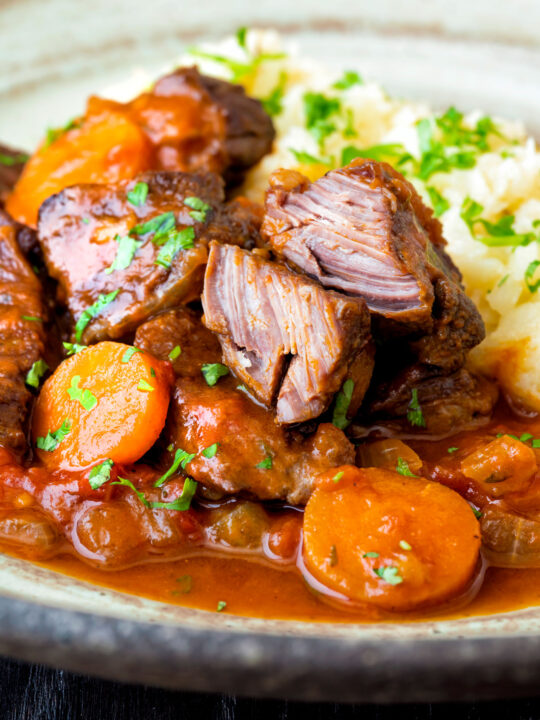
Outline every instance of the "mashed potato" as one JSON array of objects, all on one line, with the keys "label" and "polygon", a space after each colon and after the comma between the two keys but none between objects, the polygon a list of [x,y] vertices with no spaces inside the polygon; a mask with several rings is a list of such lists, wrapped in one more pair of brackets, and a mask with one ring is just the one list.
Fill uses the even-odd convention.
[{"label": "mashed potato", "polygon": [[[337,73],[298,57],[294,52],[285,53],[279,36],[275,32],[253,30],[211,45],[203,45],[180,59],[182,63],[197,63],[202,71],[244,84],[249,93],[263,100],[274,118],[277,134],[274,150],[251,171],[242,190],[255,201],[263,198],[269,174],[278,167],[298,168],[312,179],[342,164],[348,153],[355,152],[390,162],[407,175],[441,219],[450,254],[462,272],[467,293],[477,303],[486,324],[488,338],[471,353],[471,361],[478,369],[497,377],[505,391],[533,409],[540,411],[540,152],[520,123],[486,117],[479,112],[462,116],[453,109],[435,114],[427,105],[389,98],[382,88],[353,71]],[[122,96],[141,90],[139,76],[138,87],[123,87]],[[358,65],[356,58],[350,58],[353,68]],[[118,95],[118,87],[111,94]]]}]

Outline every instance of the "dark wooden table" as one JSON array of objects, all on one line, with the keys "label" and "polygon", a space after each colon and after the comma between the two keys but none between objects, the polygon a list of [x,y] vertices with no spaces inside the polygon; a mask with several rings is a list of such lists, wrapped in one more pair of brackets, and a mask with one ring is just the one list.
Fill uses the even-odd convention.
[{"label": "dark wooden table", "polygon": [[502,720],[540,720],[540,699],[460,704],[408,705],[395,706],[316,704],[270,700],[260,700],[164,691],[158,689],[107,682],[41,667],[0,659],[0,720],[271,720],[329,720],[334,718],[342,720]]}]

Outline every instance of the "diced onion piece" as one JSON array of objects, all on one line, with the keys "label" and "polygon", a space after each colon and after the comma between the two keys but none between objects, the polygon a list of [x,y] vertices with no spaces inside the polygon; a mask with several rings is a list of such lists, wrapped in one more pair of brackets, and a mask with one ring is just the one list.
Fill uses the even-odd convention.
[{"label": "diced onion piece", "polygon": [[415,474],[420,474],[422,469],[422,461],[418,455],[407,445],[399,439],[390,438],[374,442],[370,442],[359,446],[357,453],[357,464],[362,467],[377,467],[395,470],[400,459],[406,462],[410,470]]},{"label": "diced onion piece", "polygon": [[500,567],[520,568],[527,567],[540,567],[540,519],[528,518],[496,506],[489,506],[483,510],[481,521],[482,540],[484,553],[492,565]]}]

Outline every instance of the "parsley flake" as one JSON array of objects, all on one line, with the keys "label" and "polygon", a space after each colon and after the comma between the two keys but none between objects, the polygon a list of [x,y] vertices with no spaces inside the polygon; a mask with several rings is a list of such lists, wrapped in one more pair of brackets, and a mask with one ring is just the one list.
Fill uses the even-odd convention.
[{"label": "parsley flake", "polygon": [[167,269],[170,268],[174,258],[180,250],[185,250],[194,247],[195,230],[191,226],[177,232],[170,233],[166,242],[161,248],[154,263],[162,266]]},{"label": "parsley flake", "polygon": [[402,583],[403,579],[398,573],[398,568],[393,566],[382,566],[384,567],[374,568],[373,570],[375,574],[385,582],[391,585],[397,585]]},{"label": "parsley flake", "polygon": [[111,303],[115,300],[120,291],[119,288],[107,294],[100,294],[96,302],[82,312],[75,326],[75,337],[77,342],[80,343],[82,339],[82,335],[90,321],[98,315]]},{"label": "parsley flake", "polygon": [[347,146],[342,150],[341,163],[344,166],[350,164],[355,158],[362,158],[371,159],[379,162],[384,161],[398,165],[411,157],[407,152],[403,145],[394,143],[376,145],[361,149],[351,145]]},{"label": "parsley flake", "polygon": [[355,85],[363,85],[364,83],[363,78],[355,71],[349,71],[345,71],[340,79],[334,83],[332,87],[339,90],[346,90]]},{"label": "parsley flake", "polygon": [[333,133],[336,129],[335,124],[329,119],[341,110],[341,104],[339,100],[335,98],[328,98],[321,93],[307,92],[303,97],[305,120],[306,127],[321,149],[327,136]]},{"label": "parsley flake", "polygon": [[139,491],[132,482],[126,478],[118,477],[118,480],[110,484],[118,485],[127,487],[133,491],[144,506],[149,509],[165,509],[170,510],[185,511],[189,509],[193,497],[197,488],[197,482],[190,478],[186,478],[181,495],[175,500],[170,502],[150,502],[146,497],[143,492]]},{"label": "parsley flake", "polygon": [[[187,466],[197,455],[188,453],[184,450],[180,448],[176,450],[173,462],[169,469],[155,482],[154,487],[161,487],[166,483],[169,478],[175,474],[179,467],[182,467],[182,470],[185,470]],[[167,450],[172,451],[172,446]]]},{"label": "parsley flake", "polygon": [[78,374],[72,377],[70,389],[69,387],[67,391],[71,399],[80,403],[85,410],[90,411],[97,405],[97,398],[90,390],[78,388],[81,378]]},{"label": "parsley flake", "polygon": [[143,223],[137,225],[130,231],[129,235],[134,235],[143,236],[149,234],[153,234],[153,242],[159,241],[162,238],[166,237],[169,232],[175,228],[176,222],[174,212],[170,211],[159,215]]},{"label": "parsley flake", "polygon": [[455,446],[451,446],[453,447],[449,447],[447,450],[448,453],[451,454],[457,451],[459,448]]},{"label": "parsley flake", "polygon": [[216,454],[218,450],[219,446],[219,442],[216,442],[204,449],[201,453],[204,457],[208,459],[212,459]]},{"label": "parsley flake", "polygon": [[295,158],[299,163],[306,164],[318,164],[330,167],[335,163],[333,158],[320,157],[316,157],[304,151],[299,151],[289,147],[289,151],[293,154]]},{"label": "parsley flake", "polygon": [[183,594],[191,593],[193,583],[191,575],[184,575],[176,579],[176,582],[181,586],[179,591]]},{"label": "parsley flake", "polygon": [[540,260],[533,260],[528,266],[525,272],[525,280],[528,290],[533,294],[537,292],[540,287],[540,276],[534,283],[533,280],[534,276],[537,270],[540,266]]},{"label": "parsley flake", "polygon": [[367,552],[363,554],[363,558],[378,558],[380,553],[371,551],[372,552]]},{"label": "parsley flake", "polygon": [[39,387],[40,381],[45,372],[49,369],[48,365],[43,359],[39,359],[33,363],[31,367],[26,376],[26,384],[30,386],[35,388]]},{"label": "parsley flake", "polygon": [[412,395],[411,400],[408,407],[407,414],[407,419],[411,425],[426,428],[426,422],[420,405],[418,399],[418,391],[415,387],[412,391]]},{"label": "parsley flake", "polygon": [[29,159],[29,155],[24,153],[20,153],[12,155],[8,155],[0,152],[0,165],[5,165],[3,166],[10,167],[19,164],[23,164]]},{"label": "parsley flake", "polygon": [[123,270],[129,267],[137,251],[143,243],[129,236],[121,236],[117,235],[113,238],[118,244],[116,255],[112,264],[106,268],[104,272],[107,274],[111,274],[116,270]]},{"label": "parsley flake", "polygon": [[271,456],[267,455],[263,460],[256,465],[255,464],[255,468],[260,469],[266,470],[267,469],[271,469],[273,464],[273,461]]},{"label": "parsley flake", "polygon": [[68,357],[72,355],[76,354],[87,348],[88,346],[80,344],[74,343],[64,342],[62,343]]},{"label": "parsley flake", "polygon": [[435,217],[439,217],[443,214],[450,208],[450,204],[436,188],[429,186],[426,189],[429,195],[434,214]]},{"label": "parsley flake", "polygon": [[399,543],[400,548],[401,548],[406,551],[410,551],[412,548],[412,547],[407,541],[403,540],[402,539]]},{"label": "parsley flake", "polygon": [[227,606],[227,603],[224,601],[219,601],[217,604],[217,612],[221,612],[225,610]]},{"label": "parsley flake", "polygon": [[37,437],[36,442],[37,448],[48,452],[53,452],[69,433],[72,425],[72,421],[66,418],[60,427],[54,432],[49,431],[45,437]]},{"label": "parsley flake", "polygon": [[275,117],[281,114],[283,110],[283,106],[282,102],[285,91],[285,88],[287,80],[287,74],[283,71],[280,75],[278,83],[266,98],[261,98],[260,100],[265,110],[271,117]]},{"label": "parsley flake", "polygon": [[184,204],[193,209],[189,214],[194,220],[201,222],[206,222],[208,212],[212,210],[211,206],[199,198],[194,196],[191,196],[184,199]]},{"label": "parsley flake", "polygon": [[44,321],[40,318],[35,316],[23,315],[21,317],[22,320],[39,323],[41,323]]},{"label": "parsley flake", "polygon": [[[514,231],[513,227],[515,219],[515,215],[505,215],[495,222],[491,222],[486,220],[481,217],[484,207],[468,196],[463,202],[460,214],[461,217],[467,225],[472,236],[476,240],[490,247],[511,247],[526,246],[535,241],[539,241],[539,238],[532,232],[519,234]],[[485,232],[482,234],[477,231],[479,225]]]},{"label": "parsley flake", "polygon": [[81,123],[78,119],[72,118],[64,126],[57,128],[47,128],[45,140],[42,146],[41,151],[47,148],[58,139],[70,130],[80,127]]},{"label": "parsley flake", "polygon": [[176,360],[180,355],[182,351],[180,346],[176,345],[170,352],[168,356],[169,360],[172,361]]},{"label": "parsley flake", "polygon": [[343,384],[342,389],[337,393],[333,414],[332,423],[339,429],[343,430],[350,424],[350,420],[347,418],[347,414],[351,401],[355,383],[352,379],[347,379]]},{"label": "parsley flake", "polygon": [[341,472],[336,473],[332,479],[334,483],[338,483],[342,478],[344,475],[344,471],[339,471]]},{"label": "parsley flake", "polygon": [[143,352],[142,350],[136,347],[132,346],[131,346],[126,349],[121,359],[121,363],[125,363],[124,364],[128,363],[133,356],[134,354]]},{"label": "parsley flake", "polygon": [[156,389],[142,377],[137,385],[137,389],[141,391],[148,392],[152,392]]},{"label": "parsley flake", "polygon": [[419,477],[411,471],[409,466],[407,462],[402,458],[398,457],[396,468],[395,468],[398,473],[404,476],[411,477]]},{"label": "parsley flake", "polygon": [[110,480],[111,472],[114,462],[110,459],[106,459],[104,462],[92,468],[89,474],[89,483],[92,489],[97,490]]},{"label": "parsley flake", "polygon": [[131,191],[127,192],[127,198],[130,203],[135,207],[139,207],[143,206],[146,201],[149,189],[147,182],[137,182]]},{"label": "parsley flake", "polygon": [[206,382],[209,386],[214,386],[218,382],[219,378],[229,375],[229,369],[227,366],[220,363],[208,363],[202,365],[201,370]]}]

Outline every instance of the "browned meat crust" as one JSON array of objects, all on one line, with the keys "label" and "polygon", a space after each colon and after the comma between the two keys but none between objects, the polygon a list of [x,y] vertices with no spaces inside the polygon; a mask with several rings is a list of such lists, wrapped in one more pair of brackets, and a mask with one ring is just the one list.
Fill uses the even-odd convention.
[{"label": "browned meat crust", "polygon": [[[59,282],[60,300],[66,304],[75,323],[100,297],[118,291],[117,296],[95,317],[90,320],[80,340],[89,343],[108,338],[118,338],[135,330],[139,324],[157,312],[198,297],[201,291],[208,244],[211,240],[252,245],[258,228],[259,212],[250,213],[250,203],[236,202],[225,206],[223,180],[214,174],[156,173],[143,173],[133,180],[110,185],[81,185],[68,188],[48,199],[41,207],[38,230],[39,239],[49,274]],[[169,267],[159,264],[160,254],[170,235],[155,240],[153,232],[128,235],[134,228],[166,213],[174,214],[173,233],[191,227],[195,235],[186,249],[178,249],[170,261]],[[122,237],[132,237],[138,242],[136,249],[127,267],[111,271]],[[148,196],[140,208],[128,201],[127,195],[139,181],[148,184]],[[196,198],[211,208],[202,214],[185,203],[186,198]]]},{"label": "browned meat crust", "polygon": [[[315,477],[320,473],[342,464],[354,463],[354,448],[342,431],[329,424],[321,424],[313,435],[305,438],[299,434],[290,432],[275,424],[272,412],[255,403],[242,391],[235,388],[236,382],[231,378],[222,379],[215,387],[209,387],[201,376],[197,378],[180,378],[175,387],[167,424],[169,434],[168,439],[176,447],[198,455],[189,465],[189,474],[205,486],[226,494],[243,494],[265,500],[285,500],[295,505],[304,504],[311,494]],[[201,456],[201,451],[215,442],[220,443],[213,458]]]},{"label": "browned meat crust", "polygon": [[[414,365],[404,370],[388,382],[377,382],[370,390],[362,415],[368,424],[383,424],[394,431],[414,434],[419,432],[434,435],[448,434],[489,419],[498,397],[498,391],[496,385],[484,378],[474,375],[465,368],[461,368],[449,375],[429,375],[422,366]],[[418,402],[425,426],[420,426],[406,416],[410,413],[414,390]]]},{"label": "browned meat crust", "polygon": [[23,454],[26,448],[25,423],[31,395],[25,385],[26,373],[43,354],[44,348],[44,336],[43,323],[45,319],[45,312],[41,298],[41,288],[38,280],[22,255],[16,240],[16,229],[11,225],[0,225],[0,445],[11,449],[17,454]]},{"label": "browned meat crust", "polygon": [[[206,170],[223,174],[227,181],[238,182],[246,170],[270,152],[275,133],[271,119],[259,101],[247,96],[241,86],[200,74],[195,66],[179,69],[159,80],[149,94],[143,94],[132,102],[132,108],[156,149],[159,168],[173,170],[198,171]],[[181,123],[174,129],[166,118],[159,116],[159,100],[178,99],[180,111],[185,110]]]},{"label": "browned meat crust", "polygon": [[[372,357],[369,313],[363,302],[324,289],[318,284],[275,263],[236,247],[212,243],[210,251],[202,297],[206,326],[219,335],[225,362],[260,401],[269,407],[275,404],[277,421],[281,423],[298,423],[318,417],[325,410],[355,364],[355,379],[369,382],[373,365]],[[367,372],[360,372],[363,365]]]},{"label": "browned meat crust", "polygon": [[[139,327],[135,336],[134,345],[162,360],[171,362],[176,374],[181,377],[201,377],[201,365],[221,362],[222,356],[221,347],[216,335],[210,331],[202,324],[200,315],[189,308],[179,307],[165,312],[150,320]],[[173,353],[176,347],[180,347],[180,354]]]}]

